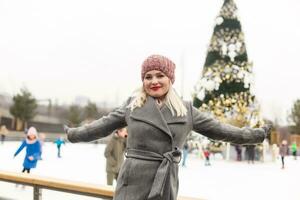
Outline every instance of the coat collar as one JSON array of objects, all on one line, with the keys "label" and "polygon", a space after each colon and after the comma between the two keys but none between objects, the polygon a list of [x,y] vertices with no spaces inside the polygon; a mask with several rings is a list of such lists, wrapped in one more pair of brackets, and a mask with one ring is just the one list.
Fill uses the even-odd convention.
[{"label": "coat collar", "polygon": [[161,112],[164,117],[164,118],[168,125],[169,124],[173,124],[180,123],[180,124],[188,122],[187,121],[187,116],[173,116],[169,108],[165,105],[163,105],[162,109],[161,107]]},{"label": "coat collar", "polygon": [[168,126],[168,124],[175,123],[184,123],[187,121],[186,117],[176,117],[172,116],[171,112],[167,106],[165,105],[164,104],[160,111],[160,109],[156,103],[154,98],[149,96],[148,95],[146,102],[143,107],[137,108],[135,108],[132,112],[130,116],[134,119],[146,122],[152,125],[161,130],[172,138],[172,134]]}]

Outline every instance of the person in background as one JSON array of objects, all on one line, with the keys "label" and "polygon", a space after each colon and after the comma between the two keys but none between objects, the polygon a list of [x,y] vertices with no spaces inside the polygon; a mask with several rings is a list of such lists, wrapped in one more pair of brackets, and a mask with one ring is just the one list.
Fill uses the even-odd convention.
[{"label": "person in background", "polygon": [[205,166],[210,166],[211,165],[210,162],[210,152],[208,147],[206,147],[203,151],[205,159]]},{"label": "person in background", "polygon": [[46,138],[46,134],[44,133],[39,133],[38,136],[41,146],[40,160],[42,160],[43,146],[44,148]]},{"label": "person in background", "polygon": [[295,160],[297,159],[297,146],[296,141],[294,141],[291,147],[292,154]]},{"label": "person in background", "polygon": [[246,145],[246,151],[248,163],[252,162],[250,163],[254,164],[255,156],[255,145]]},{"label": "person in background", "polygon": [[1,144],[3,144],[8,133],[8,130],[5,125],[2,125],[0,129],[1,139]]},{"label": "person in background", "polygon": [[41,144],[39,140],[38,139],[38,135],[37,131],[34,127],[30,127],[28,130],[26,139],[22,141],[21,145],[20,146],[15,153],[14,156],[15,157],[25,148],[26,148],[26,152],[23,164],[23,168],[22,172],[24,173],[25,172],[30,173],[30,171],[32,168],[36,168],[38,160],[40,159],[41,151]]},{"label": "person in background", "polygon": [[261,144],[257,144],[255,147],[255,156],[257,161],[263,161],[263,145]]},{"label": "person in background", "polygon": [[279,153],[279,149],[277,144],[275,142],[272,146],[272,161],[275,162],[276,162],[277,158],[278,160]]},{"label": "person in background", "polygon": [[[169,58],[159,55],[151,55],[145,59],[141,66],[141,78],[142,82],[141,86],[123,105],[109,113],[108,115],[83,126],[75,128],[63,127],[66,133],[69,141],[74,143],[83,141],[87,142],[99,139],[111,134],[113,130],[127,126],[128,132],[126,154],[126,158],[120,170],[114,195],[114,200],[128,199],[133,200],[177,200],[179,181],[178,177],[179,165],[181,159],[182,149],[187,137],[192,130],[205,136],[213,140],[221,140],[238,144],[254,144],[263,142],[270,130],[270,125],[266,125],[260,128],[236,127],[223,123],[194,107],[191,102],[183,101],[172,86],[175,80],[175,64]],[[128,74],[124,74],[124,79],[128,78]]]},{"label": "person in background", "polygon": [[106,160],[106,165],[107,181],[107,185],[113,185],[113,179],[117,180],[120,168],[124,160],[124,153],[126,148],[126,144],[127,132],[126,128],[120,128],[122,129],[117,129],[113,134],[105,149],[104,156],[105,154]]},{"label": "person in background", "polygon": [[236,155],[237,155],[236,160],[238,161],[242,161],[242,146],[240,145],[235,145]]},{"label": "person in background", "polygon": [[182,167],[186,167],[186,161],[188,154],[189,147],[187,142],[186,142],[183,147],[183,154]]},{"label": "person in background", "polygon": [[56,144],[57,150],[57,157],[60,158],[61,158],[61,147],[63,143],[65,146],[65,142],[62,136],[58,137],[54,142]]},{"label": "person in background", "polygon": [[279,153],[281,157],[281,162],[282,160],[281,164],[282,162],[282,167],[280,168],[284,169],[285,167],[285,158],[288,154],[288,150],[287,141],[285,140],[283,140],[279,149]]}]

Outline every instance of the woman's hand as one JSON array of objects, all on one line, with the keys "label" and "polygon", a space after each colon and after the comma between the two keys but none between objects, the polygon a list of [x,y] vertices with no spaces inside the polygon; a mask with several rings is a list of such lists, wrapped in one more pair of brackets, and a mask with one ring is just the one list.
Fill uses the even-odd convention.
[{"label": "woman's hand", "polygon": [[69,127],[68,126],[64,124],[63,127],[63,129],[66,134],[68,134]]},{"label": "woman's hand", "polygon": [[71,130],[75,128],[71,128],[64,124],[63,127],[64,132],[68,135],[67,136],[68,141],[72,142],[72,135],[71,137],[72,133],[71,132],[73,131]]}]

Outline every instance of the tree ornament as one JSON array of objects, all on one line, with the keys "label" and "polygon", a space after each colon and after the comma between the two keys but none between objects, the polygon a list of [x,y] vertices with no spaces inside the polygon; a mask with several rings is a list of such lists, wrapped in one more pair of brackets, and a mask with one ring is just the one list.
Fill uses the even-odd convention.
[{"label": "tree ornament", "polygon": [[216,23],[217,25],[221,25],[223,23],[224,19],[223,18],[219,16],[219,17],[216,18]]}]

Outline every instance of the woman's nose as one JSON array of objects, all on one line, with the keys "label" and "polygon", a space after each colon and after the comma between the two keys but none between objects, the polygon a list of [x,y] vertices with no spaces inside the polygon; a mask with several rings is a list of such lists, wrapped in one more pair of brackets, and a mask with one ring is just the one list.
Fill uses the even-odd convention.
[{"label": "woman's nose", "polygon": [[157,84],[158,83],[158,79],[157,78],[153,78],[151,82],[153,84]]}]

